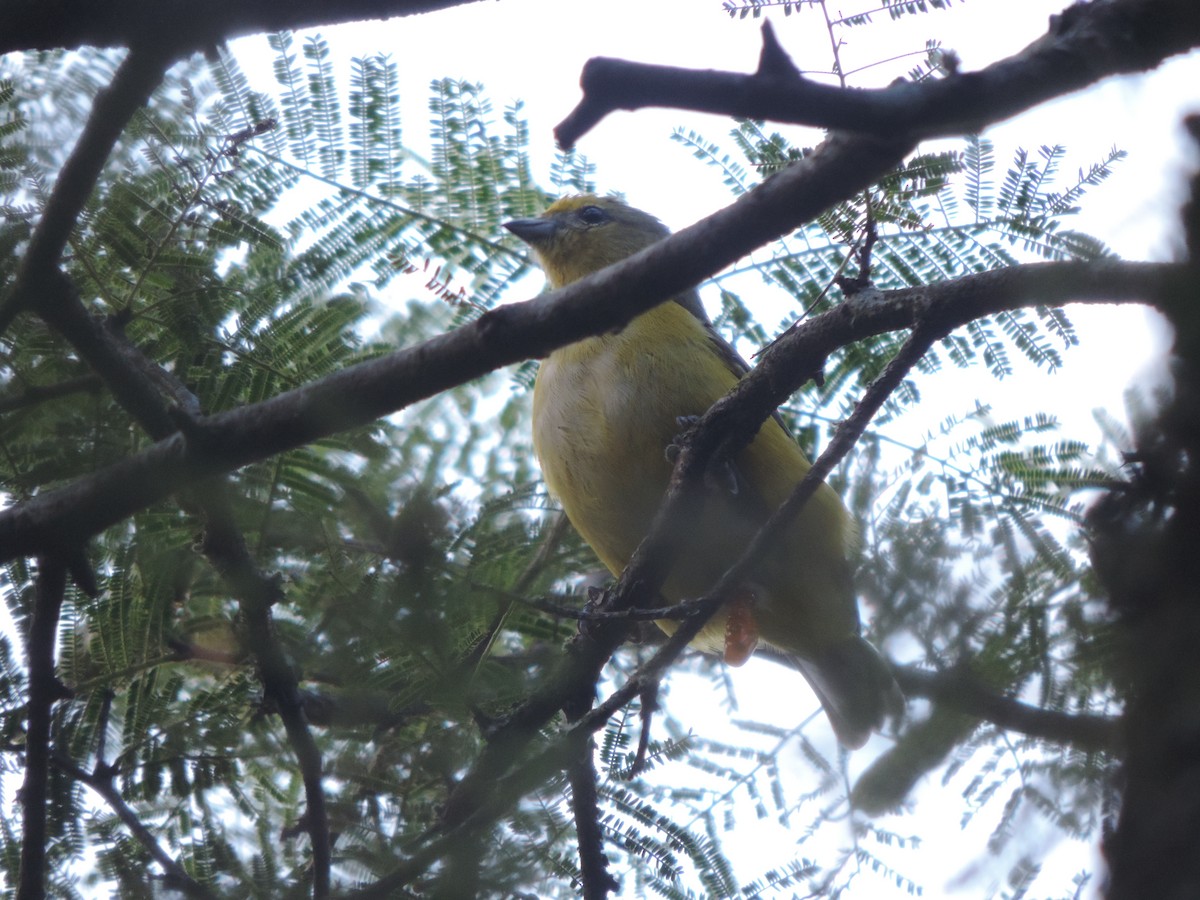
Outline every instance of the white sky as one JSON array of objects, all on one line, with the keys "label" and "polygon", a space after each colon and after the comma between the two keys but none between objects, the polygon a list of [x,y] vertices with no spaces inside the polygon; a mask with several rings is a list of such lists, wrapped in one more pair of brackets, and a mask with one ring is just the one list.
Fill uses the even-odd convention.
[{"label": "white sky", "polygon": [[[578,101],[578,75],[586,59],[598,55],[693,67],[751,71],[758,58],[761,19],[730,20],[717,0],[659,0],[631,3],[566,0],[505,0],[472,4],[420,17],[324,29],[338,60],[390,51],[401,72],[405,141],[426,149],[428,83],[446,75],[484,83],[498,115],[510,101],[523,99],[533,138],[534,170],[547,175],[554,150],[551,130]],[[1099,160],[1114,143],[1131,153],[1111,180],[1091,194],[1075,227],[1096,235],[1128,259],[1168,260],[1186,165],[1179,123],[1183,110],[1200,111],[1200,56],[1193,54],[1146,76],[1112,79],[1095,89],[1057,101],[989,130],[1001,175],[1016,145],[1066,144],[1070,153],[1061,177]],[[1073,312],[1084,346],[1068,351],[1062,372],[1027,372],[999,384],[984,374],[960,373],[922,385],[929,421],[897,426],[899,438],[911,440],[920,428],[969,408],[975,396],[995,405],[999,414],[1029,411],[1030,395],[1075,428],[1099,405],[1119,412],[1121,392],[1131,379],[1161,357],[1164,333],[1141,309],[1109,307]],[[726,146],[730,122],[719,117],[667,110],[615,114],[582,139],[579,149],[596,165],[600,190],[615,189],[677,229],[731,201],[717,174],[667,138],[674,126],[692,129]],[[843,31],[842,61],[846,70],[922,48],[929,37],[958,52],[965,70],[977,69],[1024,46],[1044,32],[1049,15],[1060,10],[1066,0],[970,0],[947,11],[895,21],[877,13],[874,25]],[[977,866],[996,816],[982,812],[971,827],[960,829],[964,775],[946,786],[922,785],[912,815],[883,819],[879,825],[923,837],[923,847],[891,854],[899,869],[925,887],[927,896],[990,894],[1007,867]],[[769,663],[755,661],[733,675],[744,718],[778,718],[780,692],[799,698],[792,725],[812,709],[798,679]],[[794,836],[741,810],[739,830],[729,844],[739,874],[759,875],[760,861],[777,862],[798,851],[812,856],[817,847],[794,848]],[[769,13],[781,42],[803,70],[829,69],[829,42],[819,10],[786,17],[774,9]],[[705,683],[678,681],[671,686],[671,708],[694,705],[701,712],[696,730],[716,739],[737,740]],[[1073,872],[1097,866],[1090,846],[1063,840],[1033,891],[1039,895],[1068,893]],[[233,50],[262,88],[272,89],[266,38],[234,41]],[[915,58],[857,73],[850,81],[859,87],[885,84],[917,62]],[[869,875],[856,881],[849,898],[885,897],[884,881]],[[1047,843],[1061,839],[1057,831],[1030,819],[1025,825]],[[870,747],[853,757],[853,769],[861,771],[873,756]],[[797,755],[784,754],[801,778],[807,763]],[[846,12],[864,6],[846,0]]]}]

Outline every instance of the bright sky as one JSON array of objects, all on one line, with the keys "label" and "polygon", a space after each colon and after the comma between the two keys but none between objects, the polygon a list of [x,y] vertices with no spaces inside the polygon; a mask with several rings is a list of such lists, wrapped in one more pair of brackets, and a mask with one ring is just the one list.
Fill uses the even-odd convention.
[{"label": "bright sky", "polygon": [[[540,171],[547,174],[553,154],[552,127],[575,105],[579,72],[588,57],[603,55],[692,67],[752,71],[758,58],[760,20],[731,21],[717,0],[664,0],[630,3],[565,0],[508,0],[472,4],[425,16],[323,30],[339,59],[390,51],[399,66],[403,86],[405,139],[424,149],[429,81],[446,76],[484,82],[499,114],[511,100],[524,100]],[[1063,178],[1101,158],[1114,143],[1131,153],[1114,178],[1091,194],[1076,227],[1096,235],[1127,258],[1167,260],[1186,163],[1179,125],[1182,110],[1200,111],[1200,55],[1169,63],[1153,75],[1112,80],[1091,91],[1047,105],[986,132],[997,143],[997,165],[1002,173],[1016,145],[1067,144],[1070,153]],[[1121,390],[1162,351],[1163,332],[1139,309],[1128,307],[1073,312],[1085,345],[1068,352],[1063,372],[1027,373],[999,384],[984,374],[937,380],[923,387],[931,422],[966,410],[977,395],[1005,411],[1028,412],[1030,395],[1070,423],[1086,422],[1097,405],[1119,410]],[[630,201],[678,229],[731,201],[717,174],[667,138],[673,127],[692,129],[723,144],[731,123],[716,117],[676,111],[653,110],[614,115],[581,141],[580,148],[597,166],[599,187],[624,191]],[[976,69],[1018,50],[1043,33],[1048,19],[1066,0],[973,0],[943,12],[893,21],[879,13],[873,26],[844,31],[843,62],[847,70],[922,49],[929,37],[958,52],[965,70]],[[946,786],[927,784],[919,790],[912,815],[887,818],[878,824],[925,838],[921,849],[893,854],[898,866],[932,895],[985,896],[1007,867],[977,866],[996,817],[982,812],[968,829],[960,828],[962,777]],[[799,683],[781,688],[782,669],[755,661],[734,676],[744,718],[768,718],[779,709],[781,689],[798,697],[792,725],[813,706]],[[780,41],[803,70],[829,69],[829,39],[819,10],[785,17],[778,8],[770,13]],[[796,851],[792,835],[742,812],[735,853],[776,862]],[[1068,893],[1072,873],[1096,865],[1090,846],[1063,841],[1033,892],[1040,895]],[[271,86],[266,38],[235,41],[233,50],[265,89]],[[850,81],[859,87],[885,84],[917,63],[915,58],[854,73]],[[670,701],[712,711],[714,700],[705,684],[673,684]],[[737,739],[710,711],[696,727],[716,739]],[[880,897],[881,881],[867,876],[856,883],[851,897]],[[1060,840],[1060,834],[1032,819],[1022,824],[1047,842]],[[869,749],[855,756],[852,767],[859,771],[872,757]],[[806,763],[799,755],[784,754],[802,777]],[[846,11],[866,5],[845,1]]]}]

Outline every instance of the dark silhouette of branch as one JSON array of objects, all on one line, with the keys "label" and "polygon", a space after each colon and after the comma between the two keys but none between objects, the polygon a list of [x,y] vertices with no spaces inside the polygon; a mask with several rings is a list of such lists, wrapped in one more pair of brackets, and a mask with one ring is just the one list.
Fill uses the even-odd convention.
[{"label": "dark silhouette of branch", "polygon": [[[1106,895],[1109,900],[1136,900],[1143,897],[1180,898],[1200,896],[1200,670],[1200,553],[1200,333],[1200,174],[1194,172],[1182,216],[1191,280],[1162,298],[1161,306],[1175,329],[1172,396],[1151,427],[1142,428],[1135,454],[1130,454],[1129,480],[1102,497],[1088,514],[1093,566],[1121,626],[1118,645],[1118,681],[1127,695],[1123,727],[1122,801],[1118,819],[1103,843],[1110,874]],[[1194,144],[1200,147],[1200,115],[1186,120]]]},{"label": "dark silhouette of branch", "polygon": [[[709,617],[748,576],[776,539],[795,518],[833,468],[853,448],[880,407],[929,348],[947,332],[944,325],[929,325],[923,321],[866,391],[796,488],[760,529],[742,555],[700,602],[702,613],[682,622],[660,650],[602,703],[580,719],[576,727],[598,729],[621,708],[652,685],[700,631]],[[619,582],[613,606],[618,609],[637,605],[638,592],[656,592],[669,564],[658,559],[669,554],[661,536],[670,532],[670,523],[691,516],[689,495],[699,493],[692,486],[701,484],[710,462],[733,453],[749,442],[777,405],[762,408],[758,420],[746,417],[745,408],[750,405],[736,389],[706,411],[695,431],[685,439],[669,488],[650,535],[642,542]],[[779,345],[766,353],[760,367],[794,352]],[[789,362],[810,361],[797,354],[790,356]]]},{"label": "dark silhouette of branch", "polygon": [[[546,679],[547,684],[490,735],[488,745],[447,801],[442,822],[447,829],[480,826],[485,808],[501,815],[495,797],[509,795],[514,803],[523,793],[519,785],[531,783],[527,769],[544,769],[556,758],[568,767],[578,762],[566,748],[590,744],[591,736],[632,699],[652,689],[668,666],[681,654],[716,609],[726,599],[798,513],[832,469],[852,449],[879,408],[934,342],[947,333],[946,324],[932,325],[923,319],[905,344],[874,381],[795,490],[764,525],[738,560],[698,604],[699,614],[683,622],[653,656],[603,702],[590,709],[599,672],[625,636],[624,622],[604,623],[572,642],[561,666]],[[673,559],[672,524],[696,516],[703,502],[703,480],[710,464],[748,444],[775,406],[764,409],[756,423],[741,419],[735,390],[712,407],[683,441],[670,484],[649,535],[642,541],[607,602],[614,611],[637,607],[656,596]],[[526,746],[561,706],[575,723],[559,742],[524,765],[514,766]],[[769,350],[760,368],[772,357],[786,356],[792,349],[778,346]]]},{"label": "dark silhouette of branch", "polygon": [[1074,5],[1052,19],[1047,33],[1019,53],[976,72],[951,74],[942,79],[899,83],[880,89],[846,89],[810,81],[789,63],[768,24],[764,26],[764,49],[758,72],[751,74],[685,69],[599,57],[588,60],[580,77],[584,98],[554,131],[560,145],[568,149],[611,112],[649,107],[667,107],[864,133],[925,137],[967,134],[1115,74],[1148,71],[1169,57],[1200,46],[1200,6],[1191,0],[1099,0]]},{"label": "dark silhouette of branch", "polygon": [[597,774],[594,762],[595,741],[589,738],[580,756],[568,768],[568,776],[571,788],[571,801],[576,828],[582,883],[582,895],[585,900],[602,900],[620,888],[619,884],[608,869],[609,861],[604,851],[603,833],[597,799]]},{"label": "dark silhouette of branch", "polygon": [[236,527],[225,484],[214,485],[213,495],[205,503],[206,525],[202,549],[237,597],[245,619],[249,647],[254,652],[265,695],[279,713],[303,780],[306,804],[303,820],[312,844],[313,861],[312,870],[314,898],[328,897],[330,890],[332,843],[324,793],[322,756],[308,724],[296,674],[275,632],[270,608],[283,597],[279,582],[261,571],[253,561],[241,531]]},{"label": "dark silhouette of branch", "polygon": [[354,366],[258,404],[203,419],[182,419],[184,431],[61,491],[47,492],[0,514],[0,560],[36,553],[41,546],[77,543],[193,482],[369,422],[508,364],[544,355],[555,347],[622,325],[641,312],[709,277],[756,247],[790,232],[848,193],[865,188],[875,176],[897,164],[909,147],[870,139],[846,139],[834,137],[810,155],[719,212],[619,264],[560,290],[524,303],[501,306],[469,324],[411,348]]},{"label": "dark silhouette of branch", "polygon": [[[470,324],[410,348],[356,365],[260,403],[195,421],[188,436],[178,433],[118,463],[0,511],[0,562],[79,542],[188,485],[372,420],[510,363],[545,354],[549,349],[619,325],[636,309],[654,305],[644,295],[627,293],[633,274],[656,272],[678,254],[655,252],[687,234],[687,230],[602,273],[532,301],[504,306]],[[819,370],[820,361],[845,343],[912,325],[919,312],[957,326],[983,316],[1024,307],[1073,303],[1147,302],[1182,276],[1182,268],[1168,264],[1105,262],[1043,263],[983,273],[924,287],[882,293],[882,300],[864,302],[856,297],[780,338],[809,348],[804,355]],[[754,404],[780,404],[811,375],[779,362],[768,368],[759,367],[735,389],[738,396],[755,396]]]},{"label": "dark silhouette of branch", "polygon": [[[847,341],[844,329],[916,327],[913,336],[867,392],[793,495],[762,530],[745,555],[701,602],[714,610],[731,584],[735,585],[781,527],[796,513],[816,486],[861,435],[873,414],[926,350],[957,325],[983,315],[1038,302],[1056,304],[1065,289],[1085,296],[1093,290],[1110,300],[1136,282],[1139,296],[1148,296],[1144,288],[1175,282],[1184,273],[1180,267],[1143,264],[1042,264],[982,274],[942,285],[883,293],[881,298],[853,299],[785,334],[764,355],[758,367],[703,417],[681,451],[660,521],[691,514],[688,504],[698,493],[687,486],[702,483],[705,469],[718,454],[735,451],[728,434],[747,442],[776,405],[820,369],[826,356]],[[448,800],[443,816],[443,836],[414,853],[407,862],[361,895],[385,896],[388,889],[411,882],[439,857],[438,845],[460,833],[485,827],[525,793],[541,783],[536,774],[561,770],[577,758],[570,752],[654,681],[682,653],[704,622],[703,614],[688,620],[620,688],[590,711],[596,676],[623,636],[623,626],[601,627],[571,643],[559,667],[528,700],[488,735],[488,745]],[[609,609],[631,608],[654,597],[670,555],[657,537],[663,531],[657,524],[617,584]],[[524,749],[546,723],[564,706],[577,721],[561,739],[521,764]]]},{"label": "dark silhouette of branch", "polygon": [[198,0],[186,3],[176,0],[116,0],[104,3],[92,3],[87,0],[65,0],[51,4],[36,0],[8,0],[0,10],[0,53],[32,49],[76,48],[84,45],[115,47],[170,41],[183,53],[202,51],[239,35],[324,26],[368,19],[380,19],[430,12],[464,4],[470,0],[344,0],[333,5],[323,0]]},{"label": "dark silhouette of branch", "polygon": [[16,890],[17,900],[39,900],[45,896],[46,883],[47,817],[51,714],[54,703],[68,695],[55,673],[55,652],[59,617],[66,585],[67,567],[56,559],[44,557],[39,560],[35,594],[27,642],[28,678],[29,682],[27,730],[25,744],[25,774],[19,795],[23,813],[19,883]]},{"label": "dark silhouette of branch", "polygon": [[967,670],[959,669],[937,672],[906,666],[893,667],[894,676],[906,695],[924,697],[1007,730],[1072,747],[1084,752],[1115,751],[1120,747],[1120,717],[1078,713],[1070,713],[1041,709],[996,692]]},{"label": "dark silhouette of branch", "polygon": [[100,380],[92,374],[47,385],[31,385],[0,399],[0,414],[8,413],[73,394],[97,391],[101,386]]},{"label": "dark silhouette of branch", "polygon": [[199,900],[214,900],[218,895],[188,874],[186,870],[163,849],[150,830],[124,800],[115,783],[115,770],[111,767],[98,762],[95,770],[89,773],[60,754],[55,754],[51,760],[54,765],[88,787],[103,799],[128,829],[134,838],[150,854],[163,870],[165,888],[182,892],[185,896]]}]

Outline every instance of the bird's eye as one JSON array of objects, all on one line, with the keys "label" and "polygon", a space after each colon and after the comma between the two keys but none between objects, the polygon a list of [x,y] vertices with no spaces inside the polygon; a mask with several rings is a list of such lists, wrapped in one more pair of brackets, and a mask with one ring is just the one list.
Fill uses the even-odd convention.
[{"label": "bird's eye", "polygon": [[579,217],[582,222],[587,225],[596,225],[605,222],[609,220],[609,214],[604,210],[597,206],[586,206],[579,210]]}]

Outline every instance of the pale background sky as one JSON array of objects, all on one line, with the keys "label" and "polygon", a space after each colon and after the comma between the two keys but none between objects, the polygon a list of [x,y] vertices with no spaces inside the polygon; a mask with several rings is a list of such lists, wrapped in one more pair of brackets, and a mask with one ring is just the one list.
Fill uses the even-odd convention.
[{"label": "pale background sky", "polygon": [[[338,60],[387,51],[398,64],[402,86],[405,141],[426,150],[428,84],[433,78],[454,77],[483,82],[499,116],[509,101],[523,99],[533,138],[534,169],[545,179],[554,153],[551,129],[576,104],[579,72],[587,58],[600,55],[692,67],[752,71],[758,58],[761,19],[730,20],[717,0],[661,0],[633,3],[568,0],[507,0],[468,5],[421,17],[324,29]],[[1095,234],[1128,259],[1168,260],[1187,159],[1179,123],[1184,111],[1200,111],[1200,55],[1192,54],[1146,76],[1113,79],[1092,90],[1044,106],[985,132],[997,145],[997,171],[1002,175],[1016,145],[1066,144],[1069,152],[1062,179],[1100,159],[1113,144],[1130,151],[1112,179],[1090,194],[1074,227]],[[1029,370],[1000,383],[982,373],[959,373],[922,384],[929,421],[900,422],[893,436],[912,441],[923,427],[969,408],[976,396],[996,406],[998,417],[1029,410],[1031,396],[1074,428],[1086,426],[1096,406],[1119,412],[1122,392],[1131,379],[1155,368],[1166,342],[1163,328],[1138,307],[1072,311],[1084,344],[1067,352],[1063,370],[1053,374]],[[614,114],[581,140],[579,149],[596,165],[600,190],[615,189],[677,229],[731,202],[719,176],[667,137],[675,126],[694,130],[728,147],[729,120],[668,109]],[[1062,9],[1065,0],[971,0],[944,11],[895,21],[876,13],[874,25],[844,31],[843,63],[846,70],[923,48],[929,37],[958,52],[965,70],[974,70],[1020,49],[1044,32],[1049,15]],[[961,791],[974,770],[969,768],[944,786],[929,780],[917,790],[910,814],[880,819],[879,826],[923,837],[918,850],[871,847],[926,889],[926,896],[986,897],[1008,868],[984,863],[985,845],[1000,809],[982,811],[968,828],[960,829]],[[780,721],[790,728],[815,708],[799,677],[766,662],[754,661],[732,675],[742,718]],[[1068,840],[1038,818],[1021,823],[1030,842],[1048,853],[1047,865],[1030,896],[1063,896],[1075,871],[1099,865],[1092,846]],[[740,873],[801,853],[820,856],[820,847],[795,848],[796,836],[739,807],[739,829],[728,845]],[[803,70],[829,69],[829,39],[819,10],[786,17],[777,8],[769,13],[781,42]],[[720,740],[741,740],[706,682],[675,680],[668,701],[675,712],[694,707],[697,733]],[[263,89],[273,90],[265,37],[234,41],[232,49]],[[885,84],[917,63],[915,58],[855,73],[850,82],[860,87]],[[883,881],[869,874],[857,879],[848,897],[888,897]],[[787,749],[780,760],[796,780],[806,777],[808,762]],[[860,771],[887,742],[881,737],[851,759],[851,772]],[[805,733],[831,750],[822,719]],[[795,129],[781,129],[799,143],[816,141]],[[398,303],[409,298],[402,280],[395,283]],[[864,5],[845,2],[846,13]]]}]

